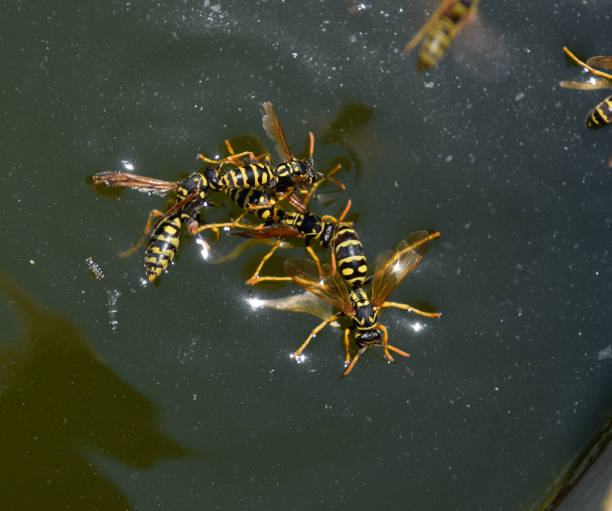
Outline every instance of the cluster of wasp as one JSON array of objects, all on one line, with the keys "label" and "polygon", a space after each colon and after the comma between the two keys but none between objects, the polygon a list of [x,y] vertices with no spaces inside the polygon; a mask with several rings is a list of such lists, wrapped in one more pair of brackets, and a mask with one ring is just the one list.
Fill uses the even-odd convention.
[{"label": "cluster of wasp", "polygon": [[[329,215],[318,216],[309,210],[308,204],[317,187],[325,181],[332,181],[344,188],[343,184],[331,177],[341,166],[337,166],[326,174],[315,171],[313,163],[314,136],[310,132],[309,157],[301,160],[292,155],[272,104],[267,101],[264,105],[263,127],[266,133],[275,143],[281,164],[272,167],[269,155],[256,156],[251,152],[234,153],[230,143],[226,142],[229,154],[225,159],[213,159],[197,154],[207,166],[180,181],[166,181],[124,172],[100,172],[90,177],[91,184],[109,187],[125,187],[147,192],[175,192],[175,201],[163,212],[154,209],[149,215],[142,240],[145,244],[145,269],[147,280],[152,283],[167,269],[174,258],[179,245],[180,234],[183,229],[196,236],[208,229],[219,234],[222,229],[232,234],[254,239],[278,238],[263,258],[247,284],[253,285],[265,281],[291,280],[309,292],[305,296],[313,298],[293,305],[289,298],[285,309],[305,311],[322,317],[323,321],[314,328],[306,340],[291,357],[298,358],[314,336],[330,323],[336,325],[344,319],[348,325],[344,330],[345,365],[344,376],[350,372],[361,355],[370,348],[379,346],[389,361],[393,360],[391,352],[407,357],[409,354],[389,344],[387,330],[377,319],[382,308],[394,307],[428,317],[439,317],[439,313],[427,312],[406,304],[388,301],[390,294],[415,267],[423,257],[429,242],[439,236],[438,232],[419,231],[406,237],[391,251],[381,256],[372,275],[368,275],[368,266],[363,246],[351,222],[345,220],[351,201],[338,218]],[[288,259],[284,261],[285,277],[260,276],[261,268],[280,246],[284,238],[302,238],[310,259]],[[204,223],[200,214],[212,193],[228,197],[242,212],[236,219],[221,223]],[[322,263],[312,246],[313,242],[330,251],[330,263]],[[321,304],[326,302],[336,308],[336,313],[324,312]],[[357,350],[351,355],[350,338],[352,333]],[[137,244],[125,254],[136,251]],[[248,222],[249,217],[259,223]]]}]

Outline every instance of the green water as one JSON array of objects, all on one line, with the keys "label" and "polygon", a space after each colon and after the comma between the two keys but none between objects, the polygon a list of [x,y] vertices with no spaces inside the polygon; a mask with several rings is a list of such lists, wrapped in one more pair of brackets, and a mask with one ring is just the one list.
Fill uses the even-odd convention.
[{"label": "green water", "polygon": [[[0,200],[4,239],[0,253],[0,339],[0,459],[4,468],[0,490],[10,509],[198,510],[203,509],[307,509],[524,510],[539,498],[564,465],[598,430],[610,406],[610,264],[612,127],[593,133],[583,125],[587,113],[607,92],[561,90],[559,80],[582,80],[580,69],[568,65],[560,49],[565,44],[582,56],[611,55],[609,2],[564,0],[553,3],[481,1],[480,18],[461,33],[438,68],[417,75],[415,55],[403,55],[402,48],[438,1],[380,2],[354,17],[346,11],[352,2],[186,1],[163,4],[143,2],[5,2],[2,11],[1,149]],[[316,133],[315,161],[322,170],[341,160],[346,193],[327,185],[312,206],[318,214],[338,214],[350,197],[352,217],[371,261],[413,231],[432,228],[441,232],[420,265],[393,294],[392,300],[432,306],[444,316],[432,321],[401,311],[384,311],[391,343],[413,354],[390,366],[373,351],[364,355],[349,378],[340,379],[344,357],[339,331],[326,329],[309,345],[302,365],[289,358],[319,320],[306,314],[250,308],[248,298],[278,298],[299,292],[295,286],[248,288],[242,285],[267,247],[253,247],[228,264],[204,263],[195,242],[183,236],[178,259],[157,286],[142,287],[143,257],[116,258],[137,239],[150,209],[164,207],[165,199],[128,190],[118,195],[100,195],[85,183],[85,177],[99,170],[125,170],[172,181],[199,167],[195,153],[216,154],[225,138],[247,136],[270,145],[261,126],[262,102],[273,101],[291,144],[301,153],[308,130]],[[283,257],[304,255],[298,247],[270,261],[269,273],[281,273]],[[225,255],[240,242],[224,235],[212,248]],[[95,281],[87,267],[88,256],[101,266],[105,279]],[[222,207],[211,208],[210,217],[228,215]]]}]

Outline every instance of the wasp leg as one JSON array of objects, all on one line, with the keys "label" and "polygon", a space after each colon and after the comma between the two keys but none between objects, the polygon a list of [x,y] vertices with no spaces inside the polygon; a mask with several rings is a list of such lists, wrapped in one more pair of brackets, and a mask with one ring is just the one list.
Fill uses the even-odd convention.
[{"label": "wasp leg", "polygon": [[259,274],[267,260],[269,260],[276,251],[281,245],[282,239],[279,238],[274,245],[262,258],[258,266],[252,276],[246,281],[246,285],[255,285],[263,281],[289,281],[292,279],[289,277],[260,277]]},{"label": "wasp leg", "polygon": [[383,339],[382,343],[384,352],[389,362],[393,362],[394,360],[389,351],[390,350],[401,355],[405,357],[410,357],[410,354],[400,349],[388,344],[388,334],[387,329],[384,325],[380,325],[380,324],[375,327],[383,332]]},{"label": "wasp leg", "polygon": [[129,257],[135,253],[138,248],[142,245],[145,240],[147,235],[151,229],[152,225],[152,219],[157,218],[164,216],[164,213],[156,209],[152,209],[149,214],[146,225],[144,230],[132,247],[124,251],[118,252],[118,257],[123,258]]},{"label": "wasp leg", "polygon": [[351,372],[360,356],[367,350],[367,346],[364,346],[359,350],[343,373],[342,376],[346,376]]},{"label": "wasp leg", "polygon": [[320,179],[315,182],[307,193],[302,201],[304,205],[307,205],[315,191],[321,184],[327,180],[332,182],[336,184],[343,190],[345,190],[345,185],[341,182],[331,177],[335,174],[342,168],[342,164],[338,164]]},{"label": "wasp leg", "polygon": [[349,349],[349,338],[350,328],[346,328],[344,334],[344,338],[345,358],[345,366],[346,368],[349,364],[351,360]]},{"label": "wasp leg", "polygon": [[311,246],[307,245],[306,244],[305,249],[308,253],[315,263],[320,276],[322,276],[322,269],[321,267],[319,258],[314,251]]},{"label": "wasp leg", "polygon": [[208,224],[190,229],[191,234],[195,235],[205,230],[211,229],[218,235],[219,229],[223,229],[225,228],[232,229],[236,228],[245,229],[251,229],[254,227],[252,225],[239,223],[247,213],[245,212],[238,217],[234,221],[230,222],[212,224]]},{"label": "wasp leg", "polygon": [[314,337],[328,324],[339,319],[342,315],[340,313],[336,313],[326,319],[313,329],[308,337],[305,342],[301,345],[299,349],[290,356],[295,359],[300,356],[303,351],[307,346],[312,339]]},{"label": "wasp leg", "polygon": [[589,70],[593,74],[597,76],[608,79],[612,79],[612,75],[595,69],[586,63],[577,58],[565,45],[562,49],[566,54],[569,57],[578,64],[584,67]]},{"label": "wasp leg", "polygon": [[[199,153],[197,154],[197,158],[201,159],[207,163],[217,165],[232,164],[240,166],[243,163],[239,160],[246,156],[250,162],[257,161],[253,153],[249,151],[245,151],[240,153],[235,154],[231,154],[224,158],[217,160],[212,159],[205,156]],[[238,161],[238,163],[235,162]]]},{"label": "wasp leg", "polygon": [[[279,238],[272,248],[261,260],[259,265],[254,273],[246,282],[247,285],[255,285],[265,281],[284,282],[293,280],[289,277],[263,276],[263,277],[259,275],[265,263],[275,252],[280,246],[283,240]],[[305,249],[311,257],[315,263],[319,272],[319,275],[322,275],[322,271],[319,258],[311,247],[307,245]]]},{"label": "wasp leg", "polygon": [[[270,154],[268,153],[262,153],[264,154],[254,157],[250,156],[250,163],[253,163],[260,160],[260,159],[264,159],[267,165],[270,161]],[[230,141],[227,138],[225,141],[225,145],[228,152],[230,156],[234,156],[235,152],[232,146]],[[252,151],[250,154],[253,155]],[[240,153],[243,154],[244,156],[244,153]]]},{"label": "wasp leg", "polygon": [[382,304],[382,307],[392,307],[413,312],[426,317],[439,318],[442,314],[437,312],[433,313],[423,311],[406,304],[395,302],[391,302],[387,301]]}]

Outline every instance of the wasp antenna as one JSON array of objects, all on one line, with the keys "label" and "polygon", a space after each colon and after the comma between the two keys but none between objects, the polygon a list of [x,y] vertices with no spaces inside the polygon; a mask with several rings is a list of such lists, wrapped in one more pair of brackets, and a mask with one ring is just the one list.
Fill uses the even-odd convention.
[{"label": "wasp antenna", "polygon": [[346,376],[351,372],[360,356],[367,350],[367,347],[363,346],[357,353],[353,358],[349,365],[343,373],[342,376]]},{"label": "wasp antenna", "polygon": [[312,161],[314,150],[314,134],[311,132],[309,132],[309,159]]},{"label": "wasp antenna", "polygon": [[391,345],[386,345],[386,348],[405,357],[409,357],[411,356],[410,354]]},{"label": "wasp antenna", "polygon": [[352,203],[351,199],[348,199],[347,204],[345,208],[340,216],[338,220],[338,222],[342,222],[342,221],[347,214],[350,209],[352,205]]}]

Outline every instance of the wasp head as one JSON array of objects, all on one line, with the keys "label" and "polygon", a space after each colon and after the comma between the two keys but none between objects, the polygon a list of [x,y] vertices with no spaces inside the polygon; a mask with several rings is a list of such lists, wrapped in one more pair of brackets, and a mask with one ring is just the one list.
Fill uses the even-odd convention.
[{"label": "wasp head", "polygon": [[356,344],[361,348],[368,348],[372,346],[377,346],[383,344],[383,340],[381,332],[382,331],[375,327],[360,332],[355,339]]},{"label": "wasp head", "polygon": [[317,173],[314,169],[312,159],[306,160],[296,160],[297,165],[299,170],[296,174],[296,178],[300,181],[299,182],[305,186],[309,186],[313,184],[317,181]]}]

